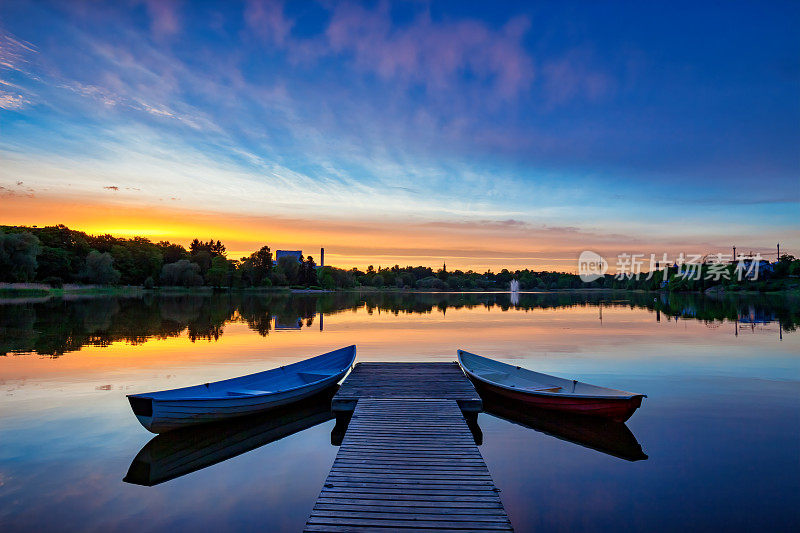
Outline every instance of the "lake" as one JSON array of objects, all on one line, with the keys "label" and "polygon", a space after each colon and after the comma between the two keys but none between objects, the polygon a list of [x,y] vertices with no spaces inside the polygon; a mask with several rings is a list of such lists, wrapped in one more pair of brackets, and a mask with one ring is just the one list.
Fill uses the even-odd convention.
[{"label": "lake", "polygon": [[720,296],[566,292],[509,294],[388,293],[156,295],[137,297],[83,297],[0,300],[0,528],[4,531],[167,531],[183,530],[300,531],[312,507],[337,452],[335,423],[322,402],[282,413],[281,423],[267,418],[252,426],[205,432],[204,445],[215,449],[217,464],[192,463],[162,474],[149,462],[184,448],[201,455],[197,442],[176,437],[157,440],[136,421],[124,395],[207,382],[272,368],[350,344],[358,344],[357,361],[454,361],[458,347],[538,371],[647,394],[642,406],[623,427],[576,426],[569,420],[537,419],[499,409],[478,415],[482,452],[516,531],[603,531],[748,530],[797,531],[800,524],[800,302],[796,297],[729,295]]}]

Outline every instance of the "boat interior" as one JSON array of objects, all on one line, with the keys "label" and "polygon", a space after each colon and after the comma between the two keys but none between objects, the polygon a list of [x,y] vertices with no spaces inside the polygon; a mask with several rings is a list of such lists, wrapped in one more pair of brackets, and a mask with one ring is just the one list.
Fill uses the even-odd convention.
[{"label": "boat interior", "polygon": [[634,393],[593,385],[579,381],[566,379],[533,371],[517,366],[511,365],[459,350],[459,359],[463,367],[478,378],[505,387],[536,393],[562,395],[596,397],[614,397],[627,398],[641,395]]}]

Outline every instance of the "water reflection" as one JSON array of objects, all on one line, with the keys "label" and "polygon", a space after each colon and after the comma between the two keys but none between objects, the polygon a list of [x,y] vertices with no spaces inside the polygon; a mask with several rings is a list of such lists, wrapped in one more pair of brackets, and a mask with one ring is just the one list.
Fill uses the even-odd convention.
[{"label": "water reflection", "polygon": [[630,461],[647,460],[648,456],[644,453],[640,444],[625,423],[618,422],[611,420],[543,410],[530,407],[521,407],[519,403],[515,403],[490,393],[482,392],[481,395],[484,402],[484,411],[494,416],[533,430],[616,457]]},{"label": "water reflection", "polygon": [[597,306],[601,324],[603,308],[637,308],[655,312],[655,321],[686,319],[701,321],[713,327],[725,322],[735,322],[737,335],[742,324],[751,329],[774,323],[779,325],[779,335],[796,330],[800,317],[800,299],[773,295],[725,295],[710,297],[697,294],[607,293],[595,292],[531,293],[473,293],[366,293],[349,292],[299,295],[242,293],[199,295],[148,294],[142,297],[86,297],[66,299],[38,299],[4,300],[0,304],[0,354],[35,353],[57,357],[85,346],[107,346],[120,340],[136,346],[152,338],[163,339],[186,334],[191,341],[219,339],[228,323],[243,323],[263,337],[277,330],[298,330],[312,327],[316,318],[323,330],[323,316],[364,309],[367,313],[418,314],[445,313],[449,309],[476,308],[510,310],[552,309]]},{"label": "water reflection", "polygon": [[232,458],[301,431],[305,430],[332,419],[334,416],[330,409],[332,397],[338,387],[333,387],[305,400],[258,415],[244,417],[225,422],[180,429],[158,435],[149,441],[134,458],[123,481],[134,484],[152,486],[196,471]]},{"label": "water reflection", "polygon": [[[360,361],[454,361],[457,346],[540,371],[622,389],[648,391],[649,405],[629,422],[615,433],[604,427],[587,436],[586,426],[572,428],[562,417],[554,428],[551,420],[491,410],[479,416],[483,455],[517,531],[668,531],[717,529],[795,531],[800,522],[796,495],[800,493],[798,388],[800,381],[800,335],[778,331],[797,331],[798,297],[731,295],[723,296],[595,293],[521,294],[516,306],[507,294],[359,294],[289,295],[267,294],[149,295],[142,298],[91,298],[0,301],[0,353],[33,355],[0,357],[0,528],[4,531],[172,531],[180,529],[301,531],[336,456],[334,420],[321,423],[289,435],[244,453],[260,437],[244,438],[239,449],[221,435],[154,441],[148,452],[153,470],[139,479],[148,483],[181,473],[178,467],[163,468],[152,459],[169,458],[172,449],[190,469],[234,457],[150,488],[121,482],[134,456],[152,437],[131,416],[125,393],[173,388],[224,379],[288,364],[342,345],[358,343]],[[275,317],[302,321],[301,329],[275,331]],[[644,445],[649,460],[625,461],[639,455],[636,438]],[[271,439],[266,419],[261,443]]]}]

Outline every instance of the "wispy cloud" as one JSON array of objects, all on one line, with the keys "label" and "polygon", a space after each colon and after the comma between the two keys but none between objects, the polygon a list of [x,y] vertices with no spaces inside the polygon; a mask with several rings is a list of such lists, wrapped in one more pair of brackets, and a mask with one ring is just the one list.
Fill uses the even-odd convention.
[{"label": "wispy cloud", "polygon": [[422,85],[430,89],[451,90],[465,74],[492,85],[500,96],[512,97],[529,87],[533,79],[533,61],[522,45],[522,40],[531,23],[524,17],[513,18],[497,31],[479,21],[473,20],[434,22],[427,11],[420,14],[406,25],[395,25],[391,19],[389,2],[382,2],[373,10],[357,4],[343,3],[336,6],[325,32],[330,52],[351,55],[356,66],[374,72],[384,79]]},{"label": "wispy cloud", "polygon": [[181,30],[181,24],[179,12],[180,2],[177,0],[143,0],[151,20],[151,29],[155,37],[161,39],[175,35]]},{"label": "wispy cloud", "polygon": [[[0,177],[8,190],[20,178],[41,194],[73,198],[99,196],[120,206],[158,205],[252,216],[313,212],[317,220],[361,220],[387,231],[383,220],[420,229],[415,239],[425,240],[423,225],[440,238],[482,236],[519,243],[535,238],[554,246],[558,238],[604,243],[608,240],[707,234],[709,241],[728,232],[754,231],[793,224],[790,210],[798,204],[796,144],[798,130],[795,73],[782,83],[770,77],[750,55],[734,65],[742,80],[715,66],[727,60],[717,54],[697,64],[663,61],[660,48],[648,55],[633,33],[623,47],[601,32],[577,39],[575,28],[596,24],[589,14],[560,11],[556,4],[535,9],[502,4],[487,17],[469,6],[379,2],[305,3],[253,0],[244,4],[135,1],[109,4],[20,4],[15,11],[0,5],[0,112],[14,118],[2,123]],[[483,245],[483,249],[523,256],[523,249]],[[119,190],[102,189],[117,182]]]},{"label": "wispy cloud", "polygon": [[7,92],[0,88],[0,108],[13,111],[22,109],[27,105],[31,103],[31,101],[21,94],[16,94]]},{"label": "wispy cloud", "polygon": [[38,53],[37,48],[31,43],[17,38],[0,27],[0,108],[9,111],[20,111],[33,103],[31,92],[20,85],[9,80],[15,74],[31,77],[28,57]]},{"label": "wispy cloud", "polygon": [[279,0],[247,0],[244,15],[245,24],[263,41],[279,46],[285,45],[294,23],[284,14],[284,3]]}]

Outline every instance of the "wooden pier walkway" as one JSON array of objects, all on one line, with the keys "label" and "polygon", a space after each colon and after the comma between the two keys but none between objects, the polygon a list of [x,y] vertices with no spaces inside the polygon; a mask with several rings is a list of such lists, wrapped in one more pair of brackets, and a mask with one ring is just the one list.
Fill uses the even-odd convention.
[{"label": "wooden pier walkway", "polygon": [[337,413],[352,412],[360,399],[447,399],[456,401],[463,413],[479,413],[482,408],[482,401],[473,385],[466,377],[457,363],[368,363],[357,363],[332,400],[332,410]]},{"label": "wooden pier walkway", "polygon": [[[449,364],[423,364],[420,370],[414,364],[392,363],[396,380],[409,382],[407,387],[391,385],[389,374],[372,384],[355,373],[361,365],[380,367],[384,364],[361,363],[343,384],[338,395],[345,392],[340,408],[354,404],[352,416],[332,468],[306,525],[305,532],[469,531],[511,531],[512,527],[487,468],[464,418],[462,399],[470,411],[480,399],[471,384],[456,365],[463,381],[457,387]],[[444,379],[437,380],[429,365],[438,365]],[[410,387],[414,375],[422,377],[415,391]],[[425,398],[420,394],[424,389],[439,397]],[[441,398],[446,390],[453,392],[456,398]],[[355,374],[358,379],[348,390],[348,383]],[[358,398],[358,391],[367,396]]]}]

